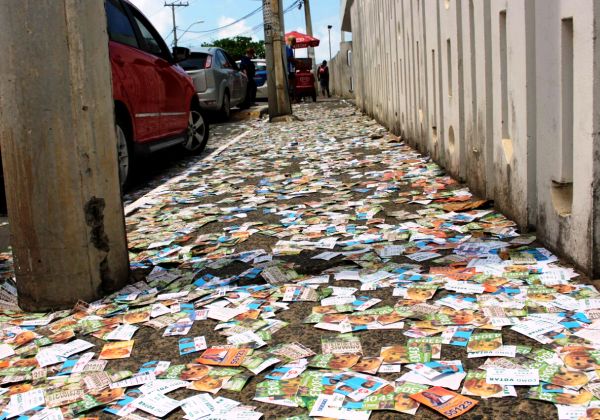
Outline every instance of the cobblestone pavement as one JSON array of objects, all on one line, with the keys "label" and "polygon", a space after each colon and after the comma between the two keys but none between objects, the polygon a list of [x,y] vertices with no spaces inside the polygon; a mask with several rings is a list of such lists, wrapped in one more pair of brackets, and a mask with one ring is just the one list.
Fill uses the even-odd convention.
[{"label": "cobblestone pavement", "polygon": [[[295,105],[296,122],[272,124],[259,120],[232,124],[222,142],[248,130],[242,138],[214,158],[187,161],[180,166],[184,176],[161,187],[126,221],[134,283],[104,300],[51,315],[19,313],[6,296],[0,378],[18,378],[4,383],[9,412],[18,412],[11,392],[45,392],[45,404],[63,408],[63,412],[113,419],[104,409],[107,403],[112,413],[170,418],[259,418],[271,419],[314,416],[349,419],[444,418],[430,407],[470,419],[503,419],[521,414],[534,419],[557,418],[557,405],[564,419],[598,415],[598,391],[600,298],[593,286],[537,243],[534,234],[520,234],[514,224],[444,173],[443,169],[344,101]],[[34,326],[35,337],[14,325]],[[19,366],[31,366],[30,370],[13,370]]]}]

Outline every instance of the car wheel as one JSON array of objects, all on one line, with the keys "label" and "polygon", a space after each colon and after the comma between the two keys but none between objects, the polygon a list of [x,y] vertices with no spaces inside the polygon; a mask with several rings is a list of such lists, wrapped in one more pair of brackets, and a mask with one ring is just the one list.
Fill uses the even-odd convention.
[{"label": "car wheel", "polygon": [[209,126],[201,112],[197,109],[192,109],[190,112],[185,143],[184,141],[183,146],[190,154],[199,154],[205,149],[209,135]]},{"label": "car wheel", "polygon": [[222,107],[220,112],[221,116],[224,120],[228,120],[230,118],[231,110],[231,105],[229,93],[225,92],[222,103]]},{"label": "car wheel", "polygon": [[118,169],[120,185],[123,191],[130,179],[132,171],[133,156],[133,152],[130,145],[130,142],[127,136],[124,124],[117,120],[115,127],[117,142],[117,149]]}]

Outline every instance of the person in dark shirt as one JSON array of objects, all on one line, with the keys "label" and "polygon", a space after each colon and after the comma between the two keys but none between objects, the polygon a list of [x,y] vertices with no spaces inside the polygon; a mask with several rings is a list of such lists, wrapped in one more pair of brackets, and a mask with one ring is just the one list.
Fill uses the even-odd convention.
[{"label": "person in dark shirt", "polygon": [[290,101],[295,101],[295,67],[296,63],[294,51],[294,47],[296,43],[296,37],[290,37],[287,39],[286,50],[288,77],[288,86]]},{"label": "person in dark shirt", "polygon": [[324,60],[318,70],[317,78],[320,82],[321,92],[324,97],[326,92],[328,97],[331,97],[329,89],[329,71],[326,60]]},{"label": "person in dark shirt", "polygon": [[249,106],[255,105],[256,94],[257,90],[257,86],[254,78],[256,73],[256,68],[254,63],[252,60],[255,56],[255,50],[252,48],[248,48],[245,55],[241,59],[240,67],[242,71],[248,78],[246,97],[245,103]]}]

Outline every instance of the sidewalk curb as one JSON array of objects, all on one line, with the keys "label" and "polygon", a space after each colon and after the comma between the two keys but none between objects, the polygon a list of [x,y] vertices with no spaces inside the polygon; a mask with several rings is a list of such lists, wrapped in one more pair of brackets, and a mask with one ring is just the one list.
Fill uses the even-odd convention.
[{"label": "sidewalk curb", "polygon": [[268,113],[268,106],[261,106],[263,107],[246,110],[243,110],[232,115],[231,121],[241,121],[249,119],[260,119],[264,115]]},{"label": "sidewalk curb", "polygon": [[[165,190],[167,186],[175,183],[185,178],[192,167],[181,174],[174,177],[150,191],[132,203],[124,207],[124,215],[127,216],[131,215],[141,207],[149,202],[154,195]],[[251,130],[247,130],[229,141],[225,144],[221,146],[198,162],[204,162],[213,160],[226,149],[249,134]]]}]

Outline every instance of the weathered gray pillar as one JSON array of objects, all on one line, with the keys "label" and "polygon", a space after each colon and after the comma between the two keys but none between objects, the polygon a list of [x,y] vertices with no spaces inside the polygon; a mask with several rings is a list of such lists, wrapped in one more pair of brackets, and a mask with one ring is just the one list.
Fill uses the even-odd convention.
[{"label": "weathered gray pillar", "polygon": [[115,290],[127,282],[129,271],[123,212],[118,178],[111,79],[104,0],[0,0],[0,49],[3,55],[0,64],[0,143],[4,169],[11,235],[20,305],[25,310],[44,310],[71,306],[79,299],[90,301],[99,297],[103,292]]}]

